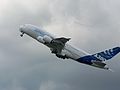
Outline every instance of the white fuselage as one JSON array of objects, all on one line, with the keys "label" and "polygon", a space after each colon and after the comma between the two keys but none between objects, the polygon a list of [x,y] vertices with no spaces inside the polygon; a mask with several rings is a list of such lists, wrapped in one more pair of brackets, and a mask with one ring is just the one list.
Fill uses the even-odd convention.
[{"label": "white fuselage", "polygon": [[[26,34],[37,40],[39,42],[45,45],[50,48],[50,49],[52,52],[53,53],[56,54],[57,57],[65,59],[65,58],[69,58],[79,62],[85,64],[100,68],[105,69],[109,70],[108,69],[110,68],[106,67],[106,64],[101,61],[99,61],[99,58],[97,62],[96,60],[97,58],[85,52],[74,47],[67,43],[65,43],[63,47],[62,44],[63,46],[63,43],[57,42],[53,43],[51,42],[57,39],[54,35],[53,35],[40,28],[33,25],[27,24],[20,26],[21,37],[24,35],[22,34]],[[56,49],[59,49],[56,51],[60,51],[56,53],[55,53]],[[60,49],[61,47],[62,46],[62,49]],[[65,39],[67,38],[62,38]],[[94,59],[94,63],[93,61]]]},{"label": "white fuselage", "polygon": [[[24,25],[20,27],[20,31],[30,36],[38,41],[39,41],[39,42],[44,44],[44,40],[42,38],[45,36],[47,36],[51,38],[52,39],[54,39],[56,37],[47,32],[43,30],[42,29],[32,25],[28,24],[27,24],[25,25]],[[72,59],[77,60],[77,59],[86,55],[90,55],[89,54],[81,50],[79,50],[72,46],[67,43],[66,45],[65,43],[65,46],[61,53],[62,54],[64,54],[68,57]],[[52,48],[52,46],[48,45],[46,45],[50,48]]]}]

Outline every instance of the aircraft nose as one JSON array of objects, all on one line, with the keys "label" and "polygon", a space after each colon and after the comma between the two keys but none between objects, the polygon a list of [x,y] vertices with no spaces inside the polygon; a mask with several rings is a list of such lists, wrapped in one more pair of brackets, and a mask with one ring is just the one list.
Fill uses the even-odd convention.
[{"label": "aircraft nose", "polygon": [[22,24],[19,29],[20,32],[24,32],[23,31],[24,26]]}]

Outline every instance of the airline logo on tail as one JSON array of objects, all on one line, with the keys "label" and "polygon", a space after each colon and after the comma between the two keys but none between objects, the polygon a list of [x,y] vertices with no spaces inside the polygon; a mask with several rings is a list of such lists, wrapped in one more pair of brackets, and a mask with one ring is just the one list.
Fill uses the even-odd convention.
[{"label": "airline logo on tail", "polygon": [[93,55],[95,57],[99,60],[103,61],[111,59],[113,57],[120,52],[120,47],[115,47],[115,48],[107,50],[104,51]]},{"label": "airline logo on tail", "polygon": [[103,61],[111,59],[113,57],[120,52],[120,47],[115,47],[115,48],[103,51],[104,52],[97,53],[92,55],[88,55],[80,58],[76,61],[78,61],[82,63],[86,63],[91,65],[93,63],[91,62],[98,61]]}]

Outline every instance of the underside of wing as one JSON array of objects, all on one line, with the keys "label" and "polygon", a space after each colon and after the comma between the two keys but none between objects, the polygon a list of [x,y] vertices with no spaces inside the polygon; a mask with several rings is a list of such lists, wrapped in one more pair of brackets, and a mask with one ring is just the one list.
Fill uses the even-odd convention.
[{"label": "underside of wing", "polygon": [[70,40],[70,38],[66,38],[62,37],[63,38],[57,38],[52,40],[50,44],[52,45],[52,50],[51,48],[52,52],[52,53],[59,54],[57,53],[61,53],[61,52],[64,47],[66,43],[66,42]]}]

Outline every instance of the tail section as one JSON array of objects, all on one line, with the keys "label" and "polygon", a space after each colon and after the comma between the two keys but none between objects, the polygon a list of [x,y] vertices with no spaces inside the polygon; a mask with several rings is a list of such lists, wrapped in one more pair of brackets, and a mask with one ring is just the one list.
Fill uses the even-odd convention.
[{"label": "tail section", "polygon": [[114,47],[116,48],[109,49],[102,52],[91,55],[93,56],[97,59],[103,61],[108,60],[112,58],[120,52],[120,47]]},{"label": "tail section", "polygon": [[81,57],[75,61],[79,61],[78,62],[90,65],[92,65],[92,66],[104,69],[109,70],[111,71],[103,61],[104,61],[108,60],[112,58],[120,52],[120,47],[117,47],[103,51],[102,52],[91,55],[89,55]]},{"label": "tail section", "polygon": [[120,47],[114,47],[116,48],[109,49],[102,52],[91,55],[86,55],[88,56],[81,57],[78,59],[77,60],[78,62],[87,64],[92,65],[93,63],[93,61],[104,61],[108,60],[112,58],[120,52]]}]

